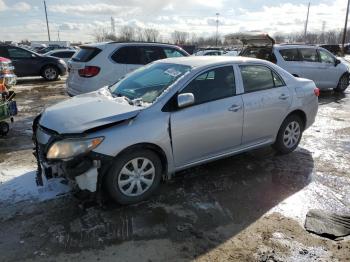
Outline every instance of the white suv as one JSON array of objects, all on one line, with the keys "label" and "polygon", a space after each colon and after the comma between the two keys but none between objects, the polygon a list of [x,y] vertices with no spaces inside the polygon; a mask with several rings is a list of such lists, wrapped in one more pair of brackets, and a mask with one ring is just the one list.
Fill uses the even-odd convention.
[{"label": "white suv", "polygon": [[174,45],[155,43],[123,42],[108,42],[81,46],[79,51],[68,62],[69,75],[66,83],[67,89],[67,93],[72,96],[93,91],[105,86],[114,84],[122,77],[128,73],[144,65],[157,60],[167,58],[189,56],[189,54],[179,47]]},{"label": "white suv", "polygon": [[333,89],[343,93],[349,84],[349,71],[348,66],[327,50],[323,48],[314,45],[288,44],[275,44],[274,40],[266,34],[255,35],[249,34],[242,34],[238,37],[246,46],[240,54],[241,56],[252,57],[271,61],[284,69],[293,75],[297,77],[307,78],[313,80],[318,88],[322,90]]}]

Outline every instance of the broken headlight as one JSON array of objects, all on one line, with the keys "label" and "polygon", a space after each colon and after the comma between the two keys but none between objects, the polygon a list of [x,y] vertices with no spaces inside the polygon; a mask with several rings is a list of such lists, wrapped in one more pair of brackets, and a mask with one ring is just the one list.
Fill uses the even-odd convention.
[{"label": "broken headlight", "polygon": [[50,148],[48,151],[47,155],[47,159],[53,159],[51,160],[58,159],[69,159],[76,156],[87,153],[91,151],[101,144],[104,138],[102,137],[97,137],[99,138],[83,139],[66,139],[59,141],[55,142]]}]

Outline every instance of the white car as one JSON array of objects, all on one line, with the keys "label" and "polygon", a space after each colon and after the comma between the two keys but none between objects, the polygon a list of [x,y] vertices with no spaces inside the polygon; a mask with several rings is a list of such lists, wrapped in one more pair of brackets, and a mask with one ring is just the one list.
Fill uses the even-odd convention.
[{"label": "white car", "polygon": [[224,51],[220,50],[201,50],[203,51],[199,51],[194,54],[194,56],[220,56],[224,54]]},{"label": "white car", "polygon": [[58,49],[47,52],[43,55],[46,56],[51,56],[56,57],[62,59],[66,64],[76,52],[76,50],[68,49]]},{"label": "white car", "polygon": [[296,77],[301,77],[313,80],[318,88],[322,90],[331,89],[343,93],[349,84],[349,72],[348,66],[327,50],[323,48],[314,45],[296,44],[275,44],[275,40],[266,34],[241,34],[237,37],[247,46],[240,54],[242,56],[251,57],[268,60],[278,65]]},{"label": "white car", "polygon": [[155,43],[127,42],[105,42],[95,44],[80,46],[80,50],[68,62],[69,75],[66,82],[67,92],[70,96],[73,96],[94,91],[99,89],[105,86],[109,86],[115,83],[122,77],[140,67],[156,60],[167,58],[189,56],[187,52],[175,45]]},{"label": "white car", "polygon": [[229,51],[222,55],[227,56],[238,56],[239,52],[240,51],[234,50],[230,51]]}]

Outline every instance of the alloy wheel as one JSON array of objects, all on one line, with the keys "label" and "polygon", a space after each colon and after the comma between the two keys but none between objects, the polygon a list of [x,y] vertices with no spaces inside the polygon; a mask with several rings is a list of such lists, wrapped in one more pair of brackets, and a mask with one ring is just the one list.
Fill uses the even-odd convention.
[{"label": "alloy wheel", "polygon": [[55,68],[49,67],[46,70],[45,68],[44,74],[46,79],[51,80],[55,79],[57,76],[57,72]]}]

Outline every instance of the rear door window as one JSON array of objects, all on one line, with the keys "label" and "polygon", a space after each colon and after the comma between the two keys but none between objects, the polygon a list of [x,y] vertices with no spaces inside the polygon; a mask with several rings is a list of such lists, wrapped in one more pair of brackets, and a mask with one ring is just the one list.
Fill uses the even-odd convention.
[{"label": "rear door window", "polygon": [[157,60],[166,58],[165,54],[162,49],[163,48],[151,46],[125,46],[127,47],[122,47],[120,48],[111,56],[112,60],[118,63],[123,64],[130,64],[145,65],[152,62]]},{"label": "rear door window", "polygon": [[267,67],[259,65],[241,65],[240,68],[243,82],[245,91],[245,93],[253,92],[268,89],[285,85],[281,77],[276,73]]},{"label": "rear door window", "polygon": [[97,48],[91,47],[81,47],[81,48],[72,58],[73,61],[80,62],[87,62],[94,58],[95,56],[101,52],[101,50]]},{"label": "rear door window", "polygon": [[74,52],[69,52],[65,51],[63,52],[57,52],[53,54],[52,55],[59,58],[71,58],[73,56]]},{"label": "rear door window", "polygon": [[182,57],[186,55],[181,52],[173,48],[163,48],[163,50],[167,58],[178,57]]},{"label": "rear door window", "polygon": [[284,49],[279,51],[282,57],[285,61],[301,61],[301,59],[299,55],[298,49],[294,48],[292,49]]},{"label": "rear door window", "polygon": [[319,62],[318,55],[316,49],[310,48],[300,48],[299,50],[302,60],[306,62]]}]

